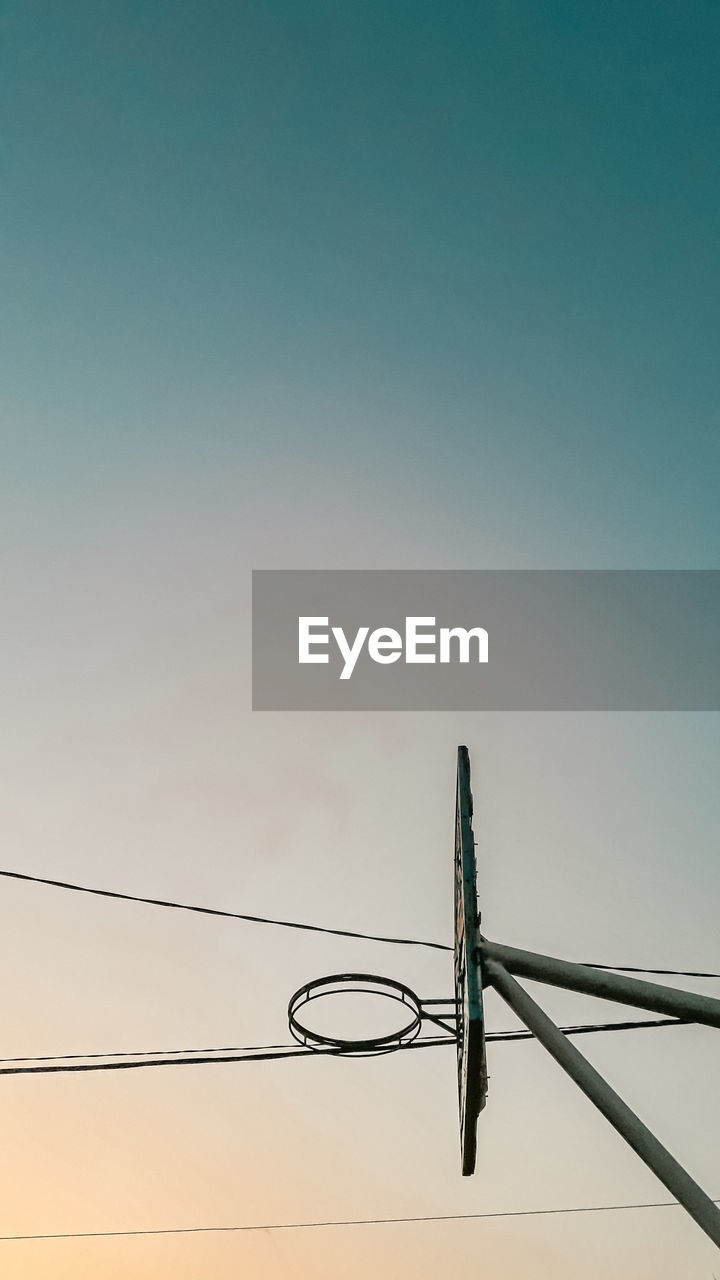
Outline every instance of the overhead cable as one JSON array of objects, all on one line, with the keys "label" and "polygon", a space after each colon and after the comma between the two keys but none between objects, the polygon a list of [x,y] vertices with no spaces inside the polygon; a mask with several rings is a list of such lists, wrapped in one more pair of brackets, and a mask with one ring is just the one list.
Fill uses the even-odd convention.
[{"label": "overhead cable", "polygon": [[[140,1051],[123,1051],[113,1054],[78,1054],[0,1059],[0,1075],[35,1074],[131,1069],[145,1067],[264,1061],[321,1054],[336,1056],[366,1056],[345,1052],[340,1048],[314,1049],[291,1045],[249,1047],[238,1049],[199,1049]],[[559,1028],[565,1034],[571,1036],[588,1033],[622,1031],[688,1024],[687,1020],[671,1018],[577,1025]],[[457,1043],[454,1035],[440,1037],[428,1036],[394,1048],[393,1052],[411,1048],[430,1047]],[[487,1042],[507,1042],[535,1038],[529,1030],[519,1030],[485,1033]],[[20,1066],[27,1063],[56,1065]],[[115,1059],[111,1061],[96,1061],[99,1059]]]},{"label": "overhead cable", "polygon": [[[449,945],[422,939],[389,936],[268,917],[164,899],[87,886],[76,883],[7,870],[0,870],[0,877],[58,888],[88,895],[161,907],[259,924],[395,945],[414,946],[452,953],[454,948]],[[586,967],[632,973],[641,973],[659,976],[673,976],[715,979],[720,979],[720,972],[693,970],[643,968],[638,966],[611,965],[594,962],[580,962]]]},{"label": "overhead cable", "polygon": [[[557,1207],[520,1210],[495,1211],[461,1214],[445,1214],[398,1217],[232,1225],[69,1232],[54,1232],[0,1236],[0,1242],[9,1242],[111,1238],[192,1234],[261,1232],[408,1224],[434,1223],[597,1213],[675,1208],[680,1207],[676,1201],[644,1202],[603,1205]],[[720,1203],[717,1197],[712,1203]]]},{"label": "overhead cable", "polygon": [[330,935],[399,945],[423,947],[443,951],[452,951],[453,947],[434,942],[408,938],[387,936],[285,920],[156,898],[103,889],[1,869],[0,876],[21,881],[29,882],[95,896],[140,903],[207,915]]}]

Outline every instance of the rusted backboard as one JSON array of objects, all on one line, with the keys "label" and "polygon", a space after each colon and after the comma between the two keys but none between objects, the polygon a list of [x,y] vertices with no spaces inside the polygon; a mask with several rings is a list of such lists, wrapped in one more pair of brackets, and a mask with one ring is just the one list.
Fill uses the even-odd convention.
[{"label": "rusted backboard", "polygon": [[474,1173],[476,1160],[476,1132],[478,1116],[486,1101],[487,1083],[482,987],[479,951],[479,915],[477,897],[477,870],[473,826],[473,804],[470,780],[470,763],[468,748],[462,745],[458,748],[455,833],[455,990],[457,1017],[457,1059],[462,1167],[463,1176]]}]

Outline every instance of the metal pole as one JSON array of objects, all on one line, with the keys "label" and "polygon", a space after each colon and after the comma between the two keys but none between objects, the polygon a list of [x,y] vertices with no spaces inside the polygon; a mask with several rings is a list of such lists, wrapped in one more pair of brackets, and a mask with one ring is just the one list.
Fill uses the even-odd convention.
[{"label": "metal pole", "polygon": [[483,961],[486,978],[528,1028],[668,1189],[716,1245],[720,1248],[720,1210],[611,1087],[499,962],[489,958]]},{"label": "metal pole", "polygon": [[551,985],[581,992],[605,999],[711,1026],[720,1027],[720,1000],[715,998],[613,973],[483,940],[480,947],[484,966],[491,960],[496,961],[512,974]]}]

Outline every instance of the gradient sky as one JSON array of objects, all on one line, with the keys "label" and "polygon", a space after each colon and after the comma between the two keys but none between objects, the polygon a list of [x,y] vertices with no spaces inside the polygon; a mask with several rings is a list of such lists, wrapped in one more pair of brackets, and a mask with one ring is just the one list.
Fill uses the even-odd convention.
[{"label": "gradient sky", "polygon": [[[12,0],[1,5],[2,300],[0,555],[3,588],[0,819],[5,867],[127,890],[355,928],[451,939],[453,776],[457,743],[472,748],[487,934],[579,959],[717,969],[718,718],[713,715],[253,715],[249,708],[249,576],[251,567],[718,567],[718,7],[714,4],[428,3],[223,3]],[[360,1063],[321,1061],[5,1081],[0,1234],[446,1213],[666,1199],[664,1191],[533,1044],[495,1048],[476,1178],[459,1178],[454,1065],[447,1049]],[[283,1041],[286,998],[304,980],[353,965],[404,979],[425,995],[451,990],[446,959],[90,900],[7,882],[0,892],[4,1055]],[[503,1277],[574,1277],[655,1280],[710,1276],[716,1253],[679,1211],[317,1232],[1,1245],[3,1276],[212,1276],[431,1277],[472,1257]],[[582,1047],[713,1195],[720,1195],[717,1035],[691,1028],[596,1040]],[[561,1019],[595,1019],[605,1007],[543,992],[542,1002]],[[488,1000],[490,1026],[512,1026],[510,1015]]]}]

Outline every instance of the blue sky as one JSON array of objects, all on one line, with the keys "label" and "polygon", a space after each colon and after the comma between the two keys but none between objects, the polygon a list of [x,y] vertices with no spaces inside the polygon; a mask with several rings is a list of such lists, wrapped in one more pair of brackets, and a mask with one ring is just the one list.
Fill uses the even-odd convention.
[{"label": "blue sky", "polygon": [[[226,468],[232,457],[261,470],[269,458],[283,486],[288,457],[307,454],[332,487],[347,472],[391,476],[399,513],[413,524],[413,491],[454,529],[460,503],[477,562],[483,538],[514,523],[513,558],[541,564],[713,565],[717,557],[717,172],[713,162],[718,116],[714,60],[720,17],[712,4],[633,6],[414,4],[148,4],[6,4],[3,64],[5,197],[6,398],[17,465],[39,470],[49,454],[72,491],[84,469],[102,485],[110,457],[117,468]],[[413,559],[413,529],[400,561]]]}]

